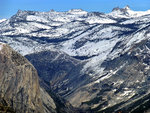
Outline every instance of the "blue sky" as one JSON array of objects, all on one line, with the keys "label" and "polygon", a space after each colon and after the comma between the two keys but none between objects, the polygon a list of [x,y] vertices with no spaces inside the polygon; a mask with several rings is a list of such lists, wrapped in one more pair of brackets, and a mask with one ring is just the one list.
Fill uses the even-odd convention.
[{"label": "blue sky", "polygon": [[134,10],[142,10],[142,11],[150,9],[150,0],[0,0],[0,19],[4,18],[8,18],[15,14],[19,9],[24,10],[44,11],[50,11],[48,10],[53,9],[57,11],[66,11],[70,9],[79,8],[90,12],[91,11],[96,11],[108,13],[109,12],[115,7],[120,6],[118,7],[123,7],[127,5],[128,5]]}]

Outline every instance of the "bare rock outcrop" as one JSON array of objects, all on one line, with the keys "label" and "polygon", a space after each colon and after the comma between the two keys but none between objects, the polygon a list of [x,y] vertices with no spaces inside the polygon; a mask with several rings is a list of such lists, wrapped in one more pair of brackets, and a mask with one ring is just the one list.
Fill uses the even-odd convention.
[{"label": "bare rock outcrop", "polygon": [[[33,113],[55,112],[56,107],[54,102],[52,98],[45,92],[44,91],[44,89],[41,89],[39,83],[38,75],[36,69],[31,65],[29,61],[18,53],[11,49],[8,45],[1,43],[0,44],[0,98],[5,100],[8,104],[8,106],[10,106],[18,113],[30,113],[35,112]],[[45,106],[46,103],[48,108],[48,110]],[[47,96],[43,98],[43,95],[46,95]]]}]

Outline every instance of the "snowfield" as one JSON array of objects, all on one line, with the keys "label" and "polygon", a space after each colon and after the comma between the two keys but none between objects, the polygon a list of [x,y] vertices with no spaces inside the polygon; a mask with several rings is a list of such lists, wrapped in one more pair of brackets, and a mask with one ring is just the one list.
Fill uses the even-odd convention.
[{"label": "snowfield", "polygon": [[133,45],[138,43],[143,40],[148,39],[150,35],[147,30],[149,26],[150,11],[132,11],[128,6],[124,8],[114,8],[112,12],[107,14],[96,12],[87,12],[81,9],[73,9],[66,12],[59,12],[53,11],[45,12],[27,11],[23,11],[19,10],[16,15],[12,16],[10,19],[6,19],[0,20],[0,28],[1,26],[0,32],[1,42],[6,42],[13,48],[19,52],[23,55],[25,55],[36,52],[46,50],[53,49],[57,49],[62,51],[74,57],[87,61],[83,69],[83,72],[89,73],[89,70],[95,70],[92,76],[96,75],[99,77],[98,73],[102,73],[102,70],[100,66],[105,60],[110,59],[114,59],[118,57],[122,54],[131,49]]}]

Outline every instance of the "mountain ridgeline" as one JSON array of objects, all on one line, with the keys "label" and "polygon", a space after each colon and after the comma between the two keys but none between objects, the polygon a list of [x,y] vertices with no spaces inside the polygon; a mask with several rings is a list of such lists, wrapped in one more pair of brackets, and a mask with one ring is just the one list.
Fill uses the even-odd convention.
[{"label": "mountain ridgeline", "polygon": [[[37,112],[65,112],[74,113],[78,112],[93,113],[102,112],[110,113],[114,112],[129,113],[127,112],[136,113],[142,113],[150,108],[149,99],[150,95],[149,91],[150,81],[150,21],[150,10],[146,11],[132,11],[128,5],[124,8],[114,8],[111,13],[106,14],[98,12],[87,12],[81,9],[74,9],[64,12],[57,12],[53,10],[48,12],[28,11],[24,11],[20,10],[9,19],[0,21],[0,42],[7,43],[9,46],[4,45],[5,51],[1,50],[0,59],[0,78],[1,76],[0,83],[1,84],[0,95],[1,99],[8,104],[2,104],[7,107],[9,104],[11,110],[15,111],[20,110],[30,112],[36,111]],[[7,49],[11,47],[15,50]],[[26,60],[23,56],[27,58]]]}]

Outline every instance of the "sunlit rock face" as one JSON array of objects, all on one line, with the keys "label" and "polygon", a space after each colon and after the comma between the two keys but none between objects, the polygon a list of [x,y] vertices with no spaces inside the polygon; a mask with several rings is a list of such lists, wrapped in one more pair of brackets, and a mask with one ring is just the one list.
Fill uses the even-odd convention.
[{"label": "sunlit rock face", "polygon": [[[33,112],[38,113],[42,113],[46,112],[46,109],[44,107],[43,103],[45,103],[45,100],[43,100],[41,92],[42,92],[39,83],[38,75],[36,70],[29,61],[18,53],[11,49],[8,45],[1,43],[0,44],[0,87],[1,85],[0,92],[0,98],[5,100],[8,105],[9,106],[10,106],[18,113],[27,113],[25,112],[31,113]],[[44,98],[47,98],[47,103],[51,102],[51,105],[47,105],[50,107],[51,106],[52,111],[55,111],[56,106],[55,105],[53,101],[50,97],[49,95],[48,95]],[[44,95],[48,94],[45,91],[45,93]]]},{"label": "sunlit rock face", "polygon": [[8,46],[4,44],[0,44],[1,48],[0,53],[0,87],[1,85],[0,92],[0,96],[6,100],[17,112],[31,112],[36,111],[34,112],[39,112],[44,109],[42,107],[42,102],[40,98],[40,92],[38,80],[38,76],[36,71],[34,67],[22,56],[13,50]]}]

